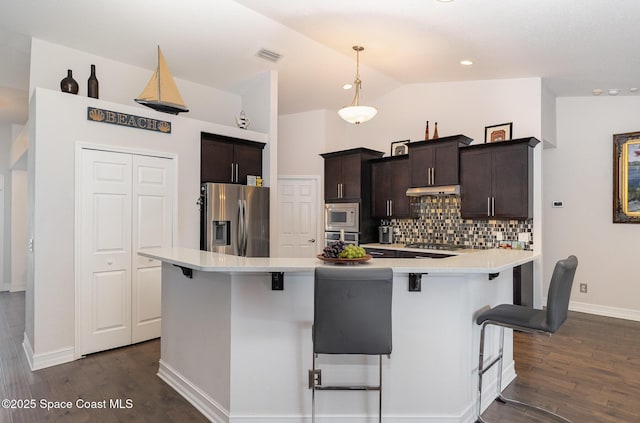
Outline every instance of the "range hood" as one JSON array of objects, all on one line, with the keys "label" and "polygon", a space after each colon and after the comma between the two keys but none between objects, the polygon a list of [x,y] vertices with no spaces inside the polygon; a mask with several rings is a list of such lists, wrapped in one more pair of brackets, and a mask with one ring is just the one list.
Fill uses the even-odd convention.
[{"label": "range hood", "polygon": [[435,196],[448,195],[460,195],[460,185],[448,185],[446,186],[434,186],[424,187],[410,188],[406,190],[406,195],[410,197]]}]

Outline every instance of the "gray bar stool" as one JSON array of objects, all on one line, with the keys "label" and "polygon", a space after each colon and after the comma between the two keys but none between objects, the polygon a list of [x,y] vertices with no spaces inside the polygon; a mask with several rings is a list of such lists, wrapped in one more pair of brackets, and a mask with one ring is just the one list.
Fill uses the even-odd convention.
[{"label": "gray bar stool", "polygon": [[[571,421],[549,410],[530,404],[504,397],[501,392],[502,365],[504,341],[504,327],[530,333],[542,333],[550,335],[555,332],[564,322],[567,318],[569,301],[574,277],[578,263],[577,258],[572,255],[565,259],[560,260],[556,263],[549,287],[546,310],[539,310],[511,304],[501,304],[482,313],[476,319],[477,325],[482,325],[481,332],[479,353],[477,411],[477,418],[476,423],[486,423],[481,416],[482,398],[482,383],[483,375],[494,365],[498,363],[497,399],[501,402],[525,406],[551,415],[562,421],[571,423]],[[484,369],[484,351],[485,329],[487,325],[496,325],[501,327],[500,334],[499,356]]]},{"label": "gray bar stool", "polygon": [[[379,395],[378,407],[379,415],[378,421],[382,422],[382,355],[390,356],[392,348],[392,298],[393,276],[391,268],[368,268],[318,267],[315,271],[314,298],[314,320],[312,333],[313,343],[313,367],[309,372],[309,387],[312,391],[312,422],[315,422],[315,401],[316,391],[328,390],[365,391],[378,391]],[[379,384],[372,386],[328,386],[322,384],[321,370],[316,367],[317,354],[344,354],[379,355]]]}]

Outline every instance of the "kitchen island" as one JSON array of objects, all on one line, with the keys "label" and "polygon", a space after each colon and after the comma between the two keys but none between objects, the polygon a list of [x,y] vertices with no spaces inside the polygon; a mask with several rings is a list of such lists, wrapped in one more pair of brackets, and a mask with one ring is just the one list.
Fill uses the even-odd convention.
[{"label": "kitchen island", "polygon": [[[162,261],[162,331],[159,376],[180,393],[213,422],[304,422],[310,419],[311,401],[307,375],[312,359],[311,328],[313,320],[313,274],[315,267],[328,265],[317,259],[250,258],[225,255],[185,248],[147,250],[138,254]],[[391,267],[394,273],[393,310],[393,352],[390,359],[383,359],[383,413],[386,422],[474,422],[479,330],[473,318],[487,306],[512,302],[512,268],[539,258],[530,251],[482,250],[441,259],[376,259],[357,266]],[[322,422],[365,422],[377,413],[377,395],[364,392],[321,392],[315,406]],[[377,376],[377,359],[364,357],[320,356],[319,362],[325,383],[372,383]],[[515,377],[511,333],[507,331],[505,341],[504,387]],[[497,350],[498,331],[487,333],[488,361],[494,357]],[[485,384],[487,405],[495,396],[495,373],[489,373]],[[411,290],[421,278],[420,291]]]}]

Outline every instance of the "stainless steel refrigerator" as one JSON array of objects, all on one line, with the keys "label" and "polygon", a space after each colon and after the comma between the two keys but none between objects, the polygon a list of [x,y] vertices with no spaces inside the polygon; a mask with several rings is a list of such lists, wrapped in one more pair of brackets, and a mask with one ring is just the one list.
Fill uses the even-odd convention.
[{"label": "stainless steel refrigerator", "polygon": [[269,188],[219,183],[203,183],[201,187],[201,236],[200,249],[204,250],[233,255],[252,257],[269,257]]}]

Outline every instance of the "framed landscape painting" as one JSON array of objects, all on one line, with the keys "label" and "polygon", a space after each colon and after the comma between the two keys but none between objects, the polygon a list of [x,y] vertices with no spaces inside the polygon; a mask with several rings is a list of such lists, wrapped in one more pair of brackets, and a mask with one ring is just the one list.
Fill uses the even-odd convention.
[{"label": "framed landscape painting", "polygon": [[640,223],[640,132],[634,132],[630,133],[618,134],[613,135],[613,223]]}]

